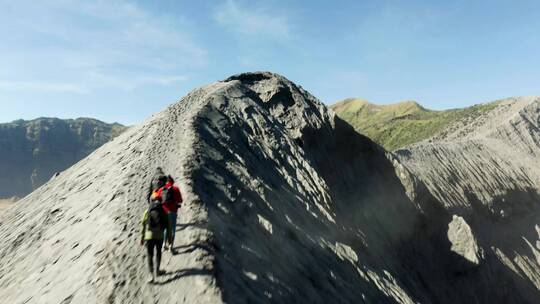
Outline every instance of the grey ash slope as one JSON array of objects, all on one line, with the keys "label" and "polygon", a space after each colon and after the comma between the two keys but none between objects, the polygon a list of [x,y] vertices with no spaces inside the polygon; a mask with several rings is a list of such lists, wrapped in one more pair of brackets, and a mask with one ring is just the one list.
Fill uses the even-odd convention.
[{"label": "grey ash slope", "polygon": [[[427,141],[412,145],[406,149],[398,150],[396,154],[416,173],[424,180],[434,195],[450,209],[460,212],[471,210],[471,201],[478,201],[479,205],[488,207],[492,213],[510,215],[514,199],[510,199],[506,205],[498,199],[508,195],[511,189],[516,194],[520,193],[533,195],[540,187],[540,97],[522,97],[500,101],[496,107],[487,114],[468,122],[457,122],[439,135]],[[471,200],[471,195],[476,198]]]},{"label": "grey ash slope", "polygon": [[[451,216],[416,178],[398,160],[342,121],[310,94],[281,76],[270,73],[249,73],[237,75],[194,91],[175,104],[138,126],[133,127],[27,197],[0,218],[0,238],[6,242],[0,249],[0,297],[11,303],[82,303],[266,303],[414,303],[513,302],[526,302],[538,295],[534,292],[512,295],[498,286],[527,285],[527,280],[502,271],[493,276],[477,271],[467,251],[453,250],[447,232]],[[145,284],[144,250],[137,246],[139,219],[145,207],[145,193],[149,174],[159,165],[178,178],[186,200],[177,234],[178,255],[164,257],[164,267],[168,272],[155,287]],[[454,234],[469,236],[466,225],[457,223]]]},{"label": "grey ash slope", "polygon": [[540,110],[540,97],[519,97],[501,101],[498,106],[487,114],[465,123],[457,122],[440,135],[428,141],[416,144],[396,152],[400,160],[420,178],[434,195],[451,213],[461,216],[471,226],[471,231],[475,236],[477,249],[467,246],[476,254],[483,257],[474,271],[485,273],[486,278],[506,268],[516,277],[523,278],[523,284],[516,284],[514,294],[528,294],[527,303],[539,302],[538,292],[540,288]]},{"label": "grey ash slope", "polygon": [[[137,303],[152,303],[162,298],[174,303],[182,300],[187,303],[212,303],[217,293],[206,268],[211,267],[205,252],[186,245],[203,243],[205,231],[196,224],[205,215],[190,190],[189,184],[182,184],[184,194],[190,201],[183,210],[183,215],[192,221],[178,228],[184,228],[177,243],[187,246],[189,254],[173,257],[165,257],[163,263],[169,274],[163,279],[171,282],[162,286],[148,286],[145,282],[146,267],[142,248],[138,246],[139,221],[145,206],[145,193],[150,173],[159,165],[163,166],[182,181],[190,182],[182,173],[191,171],[183,166],[194,162],[190,158],[194,137],[190,123],[201,104],[196,97],[191,103],[189,95],[183,102],[155,115],[140,125],[131,128],[46,184],[26,197],[0,217],[0,235],[4,243],[0,251],[0,297],[10,303]],[[212,91],[210,86],[204,91],[194,92],[191,96],[203,98]]]},{"label": "grey ash slope", "polygon": [[366,301],[371,302],[411,301],[405,289],[388,270],[402,271],[396,252],[404,240],[412,239],[422,219],[421,214],[407,196],[391,163],[380,148],[335,117],[327,108],[306,92],[283,78],[272,74],[243,74],[228,79],[224,92],[210,101],[196,125],[202,146],[198,149],[202,166],[193,175],[195,190],[208,205],[210,230],[216,232],[213,236],[218,268],[217,276],[222,285],[224,297],[232,303],[255,302],[273,302],[282,303],[299,302],[314,303]]}]

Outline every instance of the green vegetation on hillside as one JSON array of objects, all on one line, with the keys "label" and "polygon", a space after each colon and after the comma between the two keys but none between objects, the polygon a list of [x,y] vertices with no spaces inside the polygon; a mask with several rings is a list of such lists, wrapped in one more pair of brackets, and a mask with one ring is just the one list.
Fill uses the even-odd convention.
[{"label": "green vegetation on hillside", "polygon": [[403,147],[429,138],[436,135],[449,125],[454,122],[472,119],[496,107],[497,103],[475,105],[467,108],[438,111],[426,109],[414,101],[407,101],[389,105],[385,105],[379,106],[360,99],[348,99],[331,106],[338,116],[349,123],[359,132],[369,137],[373,140],[381,145],[386,149],[392,151]]}]

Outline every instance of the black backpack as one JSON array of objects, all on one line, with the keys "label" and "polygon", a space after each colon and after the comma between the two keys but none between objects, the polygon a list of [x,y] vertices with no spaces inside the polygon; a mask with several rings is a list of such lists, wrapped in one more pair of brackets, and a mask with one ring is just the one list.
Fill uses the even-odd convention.
[{"label": "black backpack", "polygon": [[167,180],[167,177],[164,175],[157,175],[152,179],[151,190],[152,192],[157,190],[164,186]]},{"label": "black backpack", "polygon": [[147,198],[148,203],[152,203],[151,199],[152,193],[153,193],[164,186],[165,186],[167,179],[166,175],[160,174],[156,174],[152,179],[150,185],[150,187],[148,191]]},{"label": "black backpack", "polygon": [[148,216],[148,228],[153,232],[159,232],[165,229],[167,228],[163,224],[165,219],[164,216],[164,212],[162,208],[161,203],[158,201],[154,201],[150,207],[149,209]]},{"label": "black backpack", "polygon": [[161,193],[162,202],[165,203],[173,202],[175,198],[174,197],[174,190],[172,186],[168,187],[164,187]]}]

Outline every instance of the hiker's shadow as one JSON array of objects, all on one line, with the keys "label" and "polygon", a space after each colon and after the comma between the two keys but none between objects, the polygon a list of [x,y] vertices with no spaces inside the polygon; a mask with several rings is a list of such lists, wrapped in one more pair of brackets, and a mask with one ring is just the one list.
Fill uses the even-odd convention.
[{"label": "hiker's shadow", "polygon": [[172,276],[168,277],[164,280],[163,281],[155,282],[154,285],[165,285],[172,282],[180,279],[187,276],[208,275],[208,276],[212,274],[210,270],[201,269],[193,268],[186,268],[188,269],[184,269],[170,273]]},{"label": "hiker's shadow", "polygon": [[[163,277],[166,278],[162,281],[155,282],[154,285],[164,285],[188,276],[195,276],[199,275],[206,276],[212,275],[211,271],[206,269],[188,268],[187,269],[183,269],[176,271],[166,272]],[[172,249],[173,255],[184,254],[193,252],[199,249],[207,251],[207,252],[212,250],[210,247],[199,244],[190,244],[186,245],[178,246]]]},{"label": "hiker's shadow", "polygon": [[204,223],[199,221],[197,222],[181,223],[177,223],[176,228],[176,232],[179,232],[186,229],[186,228],[191,227],[203,228]]},{"label": "hiker's shadow", "polygon": [[189,245],[184,245],[178,246],[173,248],[174,255],[189,253],[191,253],[198,249],[205,250],[203,251],[209,252],[213,252],[214,250],[210,247],[205,245],[199,244],[187,244]]}]

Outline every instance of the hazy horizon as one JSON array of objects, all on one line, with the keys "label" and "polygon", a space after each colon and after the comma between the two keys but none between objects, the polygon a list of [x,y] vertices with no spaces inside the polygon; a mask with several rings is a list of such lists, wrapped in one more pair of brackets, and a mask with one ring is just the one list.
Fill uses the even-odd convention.
[{"label": "hazy horizon", "polygon": [[427,108],[438,110],[463,107],[515,96],[540,95],[536,74],[539,69],[540,21],[536,16],[540,3],[533,1],[491,1],[489,5],[478,2],[456,1],[450,3],[382,1],[343,1],[339,5],[320,1],[259,1],[231,0],[196,3],[185,1],[97,1],[57,0],[41,3],[0,0],[0,30],[3,40],[0,50],[0,122],[47,117],[69,118],[86,117],[132,125],[161,110],[196,88],[241,72],[263,70],[281,74],[303,87],[328,105],[349,97],[360,97],[378,105],[413,99]]}]

